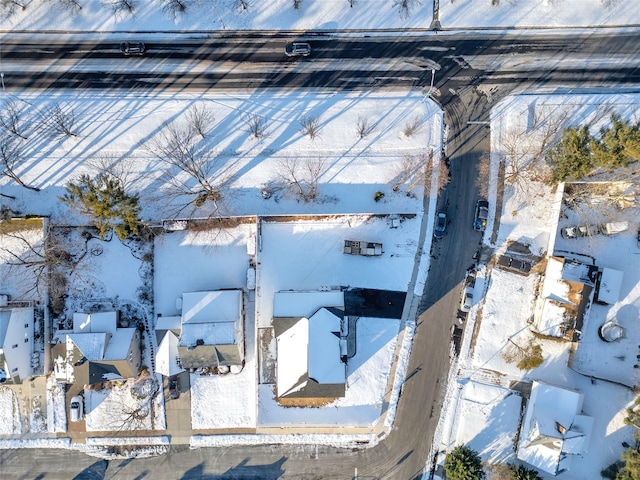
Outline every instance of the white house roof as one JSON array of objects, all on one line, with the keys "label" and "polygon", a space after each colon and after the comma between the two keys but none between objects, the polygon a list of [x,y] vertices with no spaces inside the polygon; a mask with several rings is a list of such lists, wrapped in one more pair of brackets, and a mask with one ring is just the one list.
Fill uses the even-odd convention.
[{"label": "white house roof", "polygon": [[238,321],[241,315],[241,290],[221,290],[219,291],[214,291],[183,293],[182,300],[182,320],[183,328],[185,324],[234,322]]},{"label": "white house roof", "polygon": [[72,350],[71,342],[79,349],[87,360],[92,361],[98,361],[103,359],[109,335],[108,333],[72,333],[74,334],[66,334],[67,350]]},{"label": "white house roof", "polygon": [[309,330],[309,322],[307,318],[302,318],[279,336],[277,338],[277,379],[276,381],[278,397],[287,393],[291,393],[291,389],[297,385],[301,389],[304,385],[299,384],[300,379],[308,372],[308,352]]},{"label": "white house roof", "polygon": [[580,414],[582,407],[584,395],[580,392],[534,381],[522,426],[522,430],[518,447],[517,458],[533,466],[538,469],[554,475],[558,472],[561,459],[566,458],[566,454],[580,454],[585,453],[588,445],[594,419]]},{"label": "white house roof", "polygon": [[597,296],[597,300],[611,305],[617,303],[620,297],[620,292],[624,273],[621,271],[608,268],[603,269]]},{"label": "white house roof", "polygon": [[178,355],[178,339],[174,333],[170,331],[167,331],[160,342],[156,356],[156,372],[168,376],[177,375],[185,370],[179,366],[177,359]]},{"label": "white house roof", "polygon": [[181,316],[160,316],[156,318],[155,330],[180,330],[181,326]]},{"label": "white house roof", "polygon": [[[341,361],[340,342],[340,318],[335,315],[325,308],[320,308],[309,320],[309,342],[308,353],[309,377],[321,384],[331,384],[344,383],[346,379],[346,371],[345,364]],[[337,331],[338,335],[332,333]]]},{"label": "white house roof", "polygon": [[117,326],[117,312],[113,311],[108,312],[98,312],[89,314],[85,313],[74,313],[73,318],[73,333],[115,333]]},{"label": "white house roof", "polygon": [[308,292],[287,291],[274,293],[274,304],[273,317],[304,317],[308,318],[321,308],[329,306],[336,307],[344,307],[344,295],[342,291],[318,291]]},{"label": "white house roof", "polygon": [[236,343],[236,324],[228,322],[221,322],[217,323],[189,323],[183,324],[180,336],[180,345],[185,346],[196,345],[198,340],[202,340],[205,345],[227,345]]},{"label": "white house roof", "polygon": [[126,359],[127,354],[131,345],[133,337],[136,332],[136,328],[122,328],[116,330],[111,336],[107,343],[107,347],[103,359],[106,360],[119,360]]}]

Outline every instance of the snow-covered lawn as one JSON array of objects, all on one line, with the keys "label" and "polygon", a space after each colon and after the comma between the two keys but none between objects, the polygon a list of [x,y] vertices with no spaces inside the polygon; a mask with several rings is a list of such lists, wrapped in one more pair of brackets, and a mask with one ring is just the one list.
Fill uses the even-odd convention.
[{"label": "snow-covered lawn", "polygon": [[159,430],[166,428],[163,404],[164,400],[161,387],[162,380],[160,375],[156,375],[121,381],[117,380],[112,382],[112,388],[105,388],[101,390],[85,390],[84,394],[86,430],[91,431]]},{"label": "snow-covered lawn", "polygon": [[[399,9],[397,2],[383,0],[304,0],[296,10],[291,0],[247,1],[248,9],[242,10],[236,0],[221,0],[213,2],[199,0],[189,3],[185,12],[174,15],[170,12],[163,12],[161,4],[150,0],[138,1],[133,15],[122,13],[116,16],[98,0],[83,0],[82,9],[75,14],[56,3],[35,0],[24,4],[28,6],[24,11],[8,3],[0,29],[17,31],[55,30],[104,33],[118,31],[154,32],[184,30],[299,30],[374,29],[389,28],[429,28],[432,18],[433,6],[431,1],[410,1],[408,10]],[[503,0],[496,2],[489,0],[448,0],[440,2],[440,20],[444,28],[499,27],[627,25],[640,23],[640,16],[634,0],[539,0],[523,1]],[[141,38],[120,34],[113,42],[128,38]],[[13,15],[7,14],[13,7]],[[57,22],[51,22],[53,15]]]}]

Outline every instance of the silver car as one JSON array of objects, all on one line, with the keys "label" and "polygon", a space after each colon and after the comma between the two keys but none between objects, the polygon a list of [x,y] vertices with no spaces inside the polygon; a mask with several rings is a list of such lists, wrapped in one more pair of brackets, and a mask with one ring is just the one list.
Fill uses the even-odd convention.
[{"label": "silver car", "polygon": [[83,400],[81,396],[75,396],[71,398],[70,405],[70,421],[75,422],[80,421],[83,417]]},{"label": "silver car", "polygon": [[464,312],[469,312],[473,304],[473,293],[474,291],[472,286],[466,286],[463,292],[461,303],[460,310]]}]

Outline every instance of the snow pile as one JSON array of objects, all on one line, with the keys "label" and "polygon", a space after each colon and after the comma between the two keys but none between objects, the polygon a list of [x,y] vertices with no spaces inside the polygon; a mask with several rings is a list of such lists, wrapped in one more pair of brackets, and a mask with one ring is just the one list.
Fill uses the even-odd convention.
[{"label": "snow pile", "polygon": [[22,433],[22,428],[20,420],[20,415],[18,407],[18,401],[12,389],[4,386],[0,386],[0,434],[17,434]]},{"label": "snow pile", "polygon": [[65,432],[67,425],[67,418],[65,402],[65,385],[57,382],[54,376],[50,375],[47,379],[47,431],[51,433]]},{"label": "snow pile", "polygon": [[195,448],[200,447],[226,447],[239,445],[275,445],[279,444],[296,445],[319,445],[332,446],[340,448],[371,446],[377,445],[378,440],[377,436],[373,434],[354,434],[350,435],[332,434],[311,434],[305,435],[297,434],[285,435],[263,434],[257,434],[253,435],[195,435],[191,437],[190,442],[191,447]]}]

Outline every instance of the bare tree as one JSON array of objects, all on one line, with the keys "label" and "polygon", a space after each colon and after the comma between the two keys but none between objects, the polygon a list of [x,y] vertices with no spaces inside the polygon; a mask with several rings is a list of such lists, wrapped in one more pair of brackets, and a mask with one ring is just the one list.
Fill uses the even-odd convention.
[{"label": "bare tree", "polygon": [[394,0],[394,7],[397,7],[401,19],[406,20],[410,17],[412,10],[417,7],[422,6],[422,2],[419,0]]},{"label": "bare tree", "polygon": [[436,157],[432,148],[429,152],[424,151],[417,155],[406,155],[401,162],[393,189],[393,191],[398,191],[402,184],[408,184],[406,194],[410,195],[413,189],[420,184],[426,185],[427,181],[433,178],[433,174],[437,174],[437,179],[436,188],[439,193],[449,182],[449,172],[445,161]]},{"label": "bare tree", "polygon": [[115,392],[115,390],[125,390],[129,384],[121,387],[114,387],[114,394],[109,396],[109,400],[115,403],[112,407],[113,414],[107,427],[112,430],[125,431],[145,429],[153,429],[153,402],[159,391],[159,386],[154,376],[146,375],[141,375],[126,392]]},{"label": "bare tree", "polygon": [[553,145],[555,140],[562,132],[562,128],[566,124],[569,114],[569,109],[562,109],[546,114],[541,107],[535,110],[530,117],[529,126],[513,126],[502,133],[500,139],[503,155],[504,179],[505,183],[514,185],[520,192],[530,192],[531,182],[543,181],[548,177],[550,170],[545,161],[545,155]]},{"label": "bare tree", "polygon": [[55,0],[59,5],[65,9],[70,11],[71,13],[75,15],[79,14],[82,9],[82,5],[79,0]]},{"label": "bare tree", "polygon": [[301,127],[301,133],[304,135],[309,135],[310,139],[314,139],[318,136],[319,124],[319,118],[311,115],[304,115],[299,121]]},{"label": "bare tree", "polygon": [[185,12],[187,8],[192,2],[192,0],[162,0],[162,12],[170,16],[174,19],[179,15]]},{"label": "bare tree", "polygon": [[234,0],[234,2],[235,8],[244,11],[248,11],[251,5],[250,4],[250,0]]},{"label": "bare tree", "polygon": [[105,8],[109,8],[113,12],[114,16],[118,18],[122,16],[123,14],[133,16],[137,7],[137,0],[102,0],[102,4]]},{"label": "bare tree", "polygon": [[[5,238],[0,249],[0,255],[7,259],[4,263],[8,268],[9,273],[16,278],[27,278],[24,274],[25,270],[30,272],[33,283],[27,287],[25,294],[32,293],[44,294],[48,289],[48,294],[54,297],[59,294],[63,294],[66,283],[59,281],[50,282],[50,274],[58,278],[55,273],[74,271],[87,254],[87,238],[82,249],[74,248],[72,253],[49,230],[35,240],[33,236],[29,235],[29,226],[16,229],[11,228],[12,223],[19,222],[24,223],[25,219],[18,219],[4,224],[0,231]],[[38,228],[42,228],[41,221]]]},{"label": "bare tree", "polygon": [[41,113],[42,124],[54,132],[59,135],[74,136],[79,136],[74,132],[75,122],[75,112],[73,106],[66,105],[64,108],[60,103],[56,103],[45,108]]},{"label": "bare tree", "polygon": [[248,114],[245,118],[245,122],[249,130],[253,137],[257,139],[262,138],[266,136],[266,120],[262,116],[255,114]]},{"label": "bare tree", "polygon": [[27,140],[24,130],[24,126],[22,110],[16,101],[10,100],[5,104],[0,116],[0,125],[8,132],[24,140]]},{"label": "bare tree", "polygon": [[359,115],[356,128],[357,136],[362,139],[369,135],[374,130],[375,126],[370,123],[369,118],[365,116]]},{"label": "bare tree", "polygon": [[280,173],[282,181],[298,200],[302,200],[306,203],[317,199],[318,195],[318,184],[320,176],[324,173],[326,166],[326,160],[323,158],[311,158],[301,159],[298,157],[289,157],[280,161]]},{"label": "bare tree", "polygon": [[16,169],[21,166],[24,162],[19,141],[13,139],[9,137],[0,138],[0,162],[1,174],[8,177],[13,180],[21,186],[34,191],[40,191],[40,189],[24,182],[16,172]]},{"label": "bare tree", "polygon": [[207,204],[212,207],[212,215],[220,215],[224,195],[224,191],[233,178],[233,171],[229,169],[223,169],[205,146],[196,141],[193,129],[172,124],[165,126],[157,137],[153,139],[149,148],[152,154],[169,166],[170,170],[166,176],[166,195],[180,203],[177,214],[189,206],[193,209],[199,209]]},{"label": "bare tree", "polygon": [[415,116],[413,119],[406,122],[403,131],[403,135],[406,137],[410,137],[417,133],[421,128],[423,123],[420,116]]},{"label": "bare tree", "polygon": [[196,103],[191,106],[187,113],[187,121],[191,129],[192,129],[204,139],[215,120],[215,116],[207,104],[201,103]]},{"label": "bare tree", "polygon": [[16,13],[18,9],[26,10],[27,6],[27,1],[11,0],[0,0],[0,11],[3,17],[7,19],[11,17]]}]

